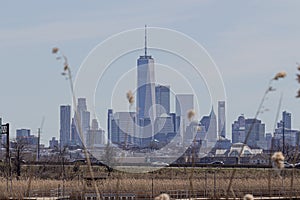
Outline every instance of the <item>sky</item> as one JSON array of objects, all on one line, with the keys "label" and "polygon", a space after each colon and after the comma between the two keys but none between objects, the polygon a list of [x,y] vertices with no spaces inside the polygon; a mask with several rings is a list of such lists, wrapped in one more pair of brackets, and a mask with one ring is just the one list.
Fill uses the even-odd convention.
[{"label": "sky", "polygon": [[[262,113],[259,117],[266,125],[267,132],[273,131],[279,99],[282,92],[283,96],[281,111],[286,110],[292,113],[292,127],[300,130],[300,99],[295,98],[297,91],[300,87],[296,80],[296,62],[300,62],[299,48],[300,46],[299,1],[286,0],[246,1],[230,0],[226,1],[190,0],[186,1],[172,0],[160,1],[156,0],[145,3],[138,1],[121,1],[117,2],[105,1],[38,1],[28,0],[26,1],[2,1],[0,9],[0,58],[1,80],[0,116],[4,124],[9,122],[11,127],[11,138],[15,137],[15,130],[19,128],[30,128],[34,135],[40,126],[43,116],[45,120],[42,130],[42,143],[48,145],[48,140],[59,135],[59,106],[63,104],[72,104],[71,94],[67,80],[61,75],[62,67],[51,53],[51,49],[57,46],[67,55],[74,77],[86,57],[93,48],[109,37],[120,32],[136,28],[141,28],[146,24],[151,27],[160,27],[176,30],[192,38],[204,47],[218,67],[223,80],[226,91],[227,129],[227,136],[231,138],[231,124],[241,113],[250,118],[254,116],[262,96],[267,87],[269,81],[278,71],[287,71],[287,77],[272,84],[276,91],[270,94],[265,102],[265,106],[269,111]],[[127,65],[134,65],[140,53],[131,54],[132,62],[127,59]],[[211,103],[201,109],[201,114],[209,114],[211,107]],[[163,64],[164,59],[157,54],[155,60]],[[104,127],[106,112],[100,122],[100,126]]]}]

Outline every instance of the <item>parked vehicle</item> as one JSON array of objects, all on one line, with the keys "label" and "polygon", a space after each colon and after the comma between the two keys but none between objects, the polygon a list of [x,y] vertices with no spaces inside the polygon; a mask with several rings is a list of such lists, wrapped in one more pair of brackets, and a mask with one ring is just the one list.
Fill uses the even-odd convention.
[{"label": "parked vehicle", "polygon": [[293,166],[296,168],[300,169],[300,163],[297,163]]},{"label": "parked vehicle", "polygon": [[169,166],[169,164],[164,162],[158,161],[154,161],[156,162],[152,162],[151,165],[156,166]]},{"label": "parked vehicle", "polygon": [[224,162],[222,161],[215,161],[209,164],[213,165],[224,165]]},{"label": "parked vehicle", "polygon": [[289,163],[286,161],[284,161],[284,167],[287,168],[294,168],[294,165],[290,163]]}]

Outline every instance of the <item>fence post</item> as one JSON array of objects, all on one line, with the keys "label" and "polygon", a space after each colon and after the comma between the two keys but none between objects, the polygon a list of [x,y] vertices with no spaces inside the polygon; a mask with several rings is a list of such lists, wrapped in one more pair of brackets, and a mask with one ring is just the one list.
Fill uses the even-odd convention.
[{"label": "fence post", "polygon": [[216,198],[216,170],[214,170],[214,198]]},{"label": "fence post", "polygon": [[153,197],[154,194],[154,190],[153,192],[154,188],[153,177],[153,173],[152,176],[152,196],[151,196],[153,200],[154,195]]}]

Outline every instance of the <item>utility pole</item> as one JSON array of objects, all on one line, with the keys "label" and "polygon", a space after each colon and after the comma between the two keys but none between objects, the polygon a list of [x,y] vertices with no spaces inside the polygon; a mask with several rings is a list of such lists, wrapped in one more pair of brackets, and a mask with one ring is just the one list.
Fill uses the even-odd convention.
[{"label": "utility pole", "polygon": [[285,122],[283,121],[282,133],[283,135],[283,156],[285,153]]},{"label": "utility pole", "polygon": [[39,162],[40,156],[40,133],[41,131],[39,127],[38,129],[38,136],[37,149],[37,156],[36,161]]},{"label": "utility pole", "polygon": [[37,146],[37,150],[36,161],[39,162],[40,158],[40,136],[41,138],[40,134],[41,134],[45,119],[45,117],[43,117],[41,123],[40,127],[38,129],[38,140],[37,144],[38,142]]},{"label": "utility pole", "polygon": [[9,140],[9,123],[5,123],[7,124],[0,126],[2,127],[0,128],[5,127],[6,130],[3,132],[2,130],[2,134],[4,134],[5,132],[6,136],[6,162],[10,162],[10,157],[9,148],[10,150],[9,145],[10,147]]},{"label": "utility pole", "polygon": [[6,163],[8,167],[7,166],[8,171],[7,178],[7,191],[9,191],[9,177],[11,182],[10,193],[11,191],[12,186],[11,171],[11,165],[10,154],[10,150],[9,145],[10,147],[9,138],[9,123],[7,123],[4,125],[2,125],[2,120],[0,117],[0,131],[1,137],[2,139],[2,134],[6,134]]}]

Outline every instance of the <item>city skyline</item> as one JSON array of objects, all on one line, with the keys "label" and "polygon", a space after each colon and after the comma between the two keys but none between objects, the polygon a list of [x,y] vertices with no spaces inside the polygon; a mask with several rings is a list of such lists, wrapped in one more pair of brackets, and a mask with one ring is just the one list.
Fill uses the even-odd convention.
[{"label": "city skyline", "polygon": [[[270,139],[269,134],[273,136],[277,146],[278,146],[282,143],[283,127],[285,131],[286,143],[295,147],[300,130],[292,130],[292,117],[291,113],[284,110],[282,113],[282,117],[277,122],[277,127],[273,133],[267,132],[265,129],[265,125],[263,121],[259,119],[245,118],[243,114],[239,115],[237,120],[232,122],[232,132],[225,134],[232,136],[232,144],[237,143],[244,143],[247,134],[250,132],[249,138],[247,139],[246,144],[252,147],[256,147],[264,149],[270,149],[272,136]],[[103,145],[107,142],[117,144],[121,144],[128,140],[128,144],[135,144],[139,138],[139,136],[135,127],[135,118],[131,118],[135,116],[135,112],[117,112],[113,113],[112,109],[108,109],[107,122],[111,124],[112,130],[106,130],[98,129],[98,123],[96,119],[92,119],[91,125],[86,136],[86,144],[88,148],[96,144]],[[209,116],[202,116],[201,120],[195,118],[193,122],[199,122],[198,126],[204,133],[208,143],[214,144],[218,140],[228,139],[228,137],[219,138],[219,133],[223,131],[216,127],[220,127],[217,121],[221,116],[215,114],[213,107],[212,107]],[[162,115],[163,118],[168,116],[171,121],[163,121],[164,125],[160,131],[154,133],[156,134],[176,132],[180,134],[184,137],[189,137],[189,129],[181,131],[176,129],[175,124],[170,124],[174,120],[171,112],[170,115]],[[193,97],[193,95],[179,95],[178,101],[185,104],[191,100],[189,97]],[[181,114],[182,109],[179,107],[177,114],[173,112],[174,116],[183,117],[181,123],[188,119],[184,117]],[[220,101],[220,106],[222,110],[226,102]],[[82,101],[85,102],[85,98],[78,98]],[[30,130],[21,129],[25,131],[29,131],[28,136],[30,135]],[[155,138],[161,138],[161,136],[155,136]],[[202,136],[193,135],[197,138]],[[95,130],[99,130],[96,135]],[[104,140],[107,136],[108,141]],[[70,144],[74,144],[71,140]],[[160,119],[157,117],[156,121]],[[48,142],[54,141],[53,139]],[[128,135],[127,133],[133,133]],[[185,136],[182,134],[188,134]]]},{"label": "city skyline", "polygon": [[0,71],[1,75],[0,122],[0,158],[1,176],[0,199],[165,199],[282,199],[299,198],[300,162],[299,146],[300,140],[300,26],[300,0],[275,1],[201,0],[155,0],[143,2],[137,0],[125,1],[45,1],[28,0],[24,1],[2,1],[0,9]]},{"label": "city skyline", "polygon": [[[45,115],[45,122],[41,135],[42,143],[47,144],[52,136],[59,137],[59,105],[71,104],[71,99],[67,83],[60,75],[60,69],[50,52],[52,46],[59,46],[69,58],[74,78],[82,61],[93,47],[111,35],[132,28],[141,27],[146,23],[152,26],[167,27],[184,33],[193,38],[204,46],[217,64],[224,80],[227,95],[226,104],[227,113],[226,120],[227,132],[231,132],[231,123],[242,113],[249,117],[253,116],[269,80],[279,71],[285,70],[288,75],[285,79],[275,84],[276,93],[270,95],[266,105],[269,110],[258,117],[266,124],[267,133],[272,131],[280,92],[284,92],[281,110],[287,110],[293,114],[292,128],[300,129],[300,113],[299,99],[294,99],[298,86],[295,80],[296,68],[295,64],[299,57],[298,53],[300,28],[296,25],[299,14],[298,9],[300,2],[290,1],[286,4],[279,2],[248,2],[244,4],[235,1],[219,2],[198,2],[192,1],[185,4],[178,2],[161,2],[155,13],[149,12],[149,6],[137,7],[136,2],[121,3],[125,9],[116,9],[110,2],[102,3],[96,3],[92,6],[77,4],[67,10],[68,4],[62,2],[62,7],[57,7],[53,2],[44,4],[27,1],[20,3],[20,8],[8,2],[2,7],[2,19],[0,32],[2,45],[0,49],[1,55],[1,71],[6,74],[2,78],[2,90],[4,94],[0,100],[1,106],[0,115],[4,123],[10,122],[12,134],[19,128],[30,128],[32,133],[36,135],[42,119]],[[201,109],[201,114],[209,114],[211,106],[207,105]],[[36,8],[35,12],[29,13],[25,11],[32,7]],[[211,16],[210,9],[215,9],[215,14]],[[157,63],[162,57],[155,55]],[[116,16],[120,12],[129,15]],[[77,16],[73,13],[82,13]],[[99,126],[104,126],[102,121]]]},{"label": "city skyline", "polygon": [[[269,149],[271,144],[270,137],[268,140],[268,134],[272,134],[275,140],[282,143],[282,126],[286,131],[286,143],[290,144],[294,146],[296,145],[297,134],[300,134],[300,129],[296,130],[292,129],[292,116],[290,112],[283,110],[281,114],[281,118],[278,119],[276,128],[273,133],[265,131],[265,124],[260,119],[245,118],[243,114],[240,115],[236,121],[231,122],[232,126],[232,132],[225,134],[228,135],[232,135],[232,144],[237,143],[244,143],[245,139],[250,127],[253,126],[253,130],[251,131],[250,136],[246,143],[247,145],[259,147],[265,149]],[[85,134],[85,139],[87,147],[90,148],[95,145],[105,145],[108,141],[104,138],[108,138],[109,130],[104,130],[99,127],[97,119],[93,119],[90,124],[90,127]],[[219,140],[219,127],[217,130],[217,119],[220,116],[216,116],[212,107],[209,116],[202,116],[201,119],[195,119],[208,135],[208,141],[215,143],[217,138]],[[31,133],[31,129],[21,128],[17,128],[15,135],[17,140],[22,138],[28,140],[28,144],[37,145],[37,136]],[[71,109],[70,105],[60,105],[61,118],[61,132],[65,131],[67,130],[68,120],[70,116],[69,109]],[[117,121],[117,126],[119,126],[122,131],[130,129],[128,123],[131,122],[131,115],[126,112],[116,112],[114,118],[118,120],[129,118],[120,124]],[[74,136],[71,136],[72,130],[70,130],[69,136],[70,138],[68,142],[66,139],[66,135],[61,134],[57,141],[63,146],[73,145],[76,144]],[[116,135],[113,135],[109,142],[117,143]],[[51,147],[51,142],[55,141],[55,137],[53,137],[48,142]],[[85,98],[78,98],[81,100],[85,103]],[[131,129],[134,130],[133,123]],[[71,127],[71,123],[69,123],[70,129]],[[43,145],[48,146],[48,143]],[[109,122],[109,117],[107,121]]]},{"label": "city skyline", "polygon": [[[171,86],[165,86],[158,83],[155,78],[156,71],[159,71],[159,67],[155,64],[154,59],[151,55],[147,53],[147,27],[145,24],[144,41],[144,54],[137,59],[136,71],[136,75],[132,75],[131,79],[137,78],[136,89],[136,105],[132,91],[127,93],[127,97],[130,107],[127,112],[117,110],[114,106],[108,109],[108,118],[107,118],[109,126],[108,130],[107,138],[111,138],[110,142],[126,148],[130,145],[130,146],[149,148],[155,142],[160,145],[163,144],[167,144],[174,135],[180,135],[181,139],[181,143],[186,143],[185,138],[186,138],[187,128],[190,124],[192,120],[187,117],[189,111],[194,110],[194,94],[178,94],[174,92],[176,104],[175,113],[170,113],[170,96]],[[136,111],[129,110],[132,106],[136,108]],[[114,114],[111,109],[116,109]],[[167,84],[171,84],[168,81]],[[110,117],[110,111],[112,115]]]}]

